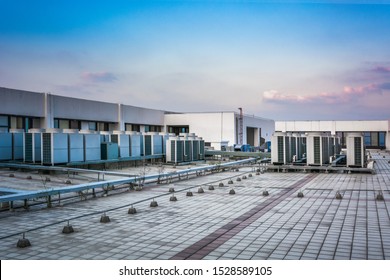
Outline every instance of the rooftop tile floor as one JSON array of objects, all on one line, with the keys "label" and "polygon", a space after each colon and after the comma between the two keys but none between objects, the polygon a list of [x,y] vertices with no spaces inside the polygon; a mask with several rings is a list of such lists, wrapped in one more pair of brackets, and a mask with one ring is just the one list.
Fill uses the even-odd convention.
[{"label": "rooftop tile floor", "polygon": [[[226,259],[255,260],[270,259],[302,260],[323,259],[374,259],[390,259],[390,154],[383,151],[371,152],[375,161],[376,174],[344,173],[280,173],[268,172],[256,176],[251,167],[241,168],[239,172],[222,172],[174,183],[148,186],[141,191],[130,191],[47,208],[33,208],[29,210],[4,211],[0,213],[0,259],[145,259],[203,259],[207,260]],[[33,246],[25,248],[17,248],[16,244],[24,231]],[[76,232],[63,235],[62,230],[68,220]],[[110,223],[99,223],[103,211],[110,219]],[[128,209],[132,204],[137,210],[136,214],[128,214]],[[376,200],[378,192],[383,191],[384,201]],[[239,182],[234,179],[245,174],[247,178]],[[149,207],[153,199],[158,202],[158,207]],[[343,195],[342,199],[335,198],[337,190]],[[189,188],[193,193],[193,197],[185,196]],[[198,193],[199,185],[203,185],[204,193]],[[169,187],[175,187],[175,194],[169,193]],[[169,201],[172,195],[177,196],[177,201]],[[263,190],[269,191],[269,196],[263,196]],[[297,195],[299,190],[304,194],[300,199]],[[233,184],[228,184],[229,177],[233,177]],[[210,184],[214,186],[214,190],[207,189]],[[228,194],[232,188],[236,194]],[[218,186],[221,181],[225,187]]]}]

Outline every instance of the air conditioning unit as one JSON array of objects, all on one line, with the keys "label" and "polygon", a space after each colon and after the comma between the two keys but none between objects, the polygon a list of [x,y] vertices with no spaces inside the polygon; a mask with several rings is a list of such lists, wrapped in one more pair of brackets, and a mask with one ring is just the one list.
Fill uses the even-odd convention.
[{"label": "air conditioning unit", "polygon": [[117,143],[109,142],[103,142],[105,143],[101,143],[101,158],[104,160],[114,160],[118,159],[119,155],[119,150],[118,145]]},{"label": "air conditioning unit", "polygon": [[140,157],[143,152],[143,136],[141,133],[137,132],[126,132],[130,137],[129,141],[130,145],[130,156],[133,157]]},{"label": "air conditioning unit", "polygon": [[193,161],[193,149],[192,144],[193,146],[193,140],[189,140],[185,139],[184,142],[184,156],[183,161],[188,162]]},{"label": "air conditioning unit", "polygon": [[286,162],[286,154],[285,141],[286,133],[280,132],[276,132],[272,135],[271,140],[271,147],[272,145],[271,154],[271,162],[274,164],[279,164],[277,165],[285,164]]},{"label": "air conditioning unit", "polygon": [[84,143],[84,135],[82,134],[77,133],[73,132],[74,133],[68,133],[68,144],[69,150],[68,148],[69,158],[69,162],[81,162],[85,161],[84,154],[84,148],[85,150]]},{"label": "air conditioning unit", "polygon": [[101,159],[101,135],[96,133],[83,133],[84,141],[84,160],[87,161],[100,161]]},{"label": "air conditioning unit", "polygon": [[167,148],[166,161],[169,163],[180,163],[184,161],[184,140],[183,140],[178,137],[170,137],[168,141],[167,142]]},{"label": "air conditioning unit", "polygon": [[12,160],[12,134],[7,132],[0,132],[0,160]]},{"label": "air conditioning unit", "polygon": [[31,163],[41,162],[42,144],[41,142],[43,129],[29,129],[24,135],[24,161],[27,162],[33,162]]},{"label": "air conditioning unit", "polygon": [[364,167],[365,165],[365,150],[363,134],[361,133],[348,133],[346,137],[347,153],[347,166],[352,167]]},{"label": "air conditioning unit", "polygon": [[24,158],[24,130],[22,129],[10,129],[10,133],[12,134],[12,159],[15,160],[23,160]]},{"label": "air conditioning unit", "polygon": [[130,157],[130,136],[122,131],[114,131],[112,135],[111,136],[111,142],[119,144],[118,145],[119,152],[119,157],[122,158],[126,158]]},{"label": "air conditioning unit", "polygon": [[68,142],[68,135],[56,130],[50,130],[41,134],[42,138],[41,139],[42,146],[41,157],[43,165],[51,165],[69,163]]},{"label": "air conditioning unit", "polygon": [[143,135],[144,145],[144,154],[145,156],[162,154],[163,146],[162,140],[162,136],[160,135],[156,132],[148,132]]}]

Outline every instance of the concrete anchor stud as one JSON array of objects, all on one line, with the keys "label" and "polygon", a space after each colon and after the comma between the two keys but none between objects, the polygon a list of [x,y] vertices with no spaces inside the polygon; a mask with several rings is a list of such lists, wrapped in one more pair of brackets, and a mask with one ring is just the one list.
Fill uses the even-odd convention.
[{"label": "concrete anchor stud", "polygon": [[62,233],[67,234],[73,233],[74,231],[73,227],[70,225],[69,220],[68,221],[67,225],[63,227]]},{"label": "concrete anchor stud", "polygon": [[233,180],[229,180],[228,183],[229,184],[233,184]]},{"label": "concrete anchor stud", "polygon": [[66,180],[66,184],[72,184],[71,180]]},{"label": "concrete anchor stud", "polygon": [[193,194],[192,191],[187,191],[186,196],[190,197],[194,195]]},{"label": "concrete anchor stud", "polygon": [[376,199],[376,200],[381,201],[385,200],[384,199],[384,197],[382,191],[381,191],[377,194]]},{"label": "concrete anchor stud", "polygon": [[168,189],[170,190],[169,191],[170,193],[175,192],[174,188],[172,187]]},{"label": "concrete anchor stud", "polygon": [[342,194],[338,191],[336,193],[336,199],[342,199],[343,198]]},{"label": "concrete anchor stud", "polygon": [[229,192],[230,195],[234,195],[235,194],[235,190],[233,189],[232,188]]},{"label": "concrete anchor stud", "polygon": [[214,186],[210,185],[209,185],[208,189],[210,190],[214,190]]},{"label": "concrete anchor stud", "polygon": [[297,195],[297,197],[301,198],[305,196],[304,195],[302,191],[299,191]]},{"label": "concrete anchor stud", "polygon": [[150,207],[157,207],[158,205],[157,201],[155,201],[154,198],[150,204]]},{"label": "concrete anchor stud", "polygon": [[132,205],[128,210],[128,214],[136,214],[137,213],[136,208],[135,209]]},{"label": "concrete anchor stud", "polygon": [[25,233],[23,233],[23,237],[22,238],[18,240],[17,245],[18,248],[23,248],[31,246],[31,245],[30,241],[26,238],[25,237]]},{"label": "concrete anchor stud", "polygon": [[219,187],[224,187],[224,185],[221,181],[221,183],[219,183]]},{"label": "concrete anchor stud", "polygon": [[242,178],[243,179],[247,179],[247,176],[244,175]]},{"label": "concrete anchor stud", "polygon": [[237,181],[241,181],[241,178],[239,177],[235,180]]},{"label": "concrete anchor stud", "polygon": [[262,196],[268,196],[269,194],[270,193],[266,190],[264,190],[262,194],[264,195]]},{"label": "concrete anchor stud", "polygon": [[177,197],[173,195],[170,197],[170,201],[177,201]]},{"label": "concrete anchor stud", "polygon": [[101,216],[100,223],[109,223],[110,221],[109,215],[108,217],[105,213]]},{"label": "concrete anchor stud", "polygon": [[198,193],[204,193],[204,189],[201,187],[198,188]]},{"label": "concrete anchor stud", "polygon": [[252,177],[253,175],[251,173],[247,176],[249,177]]},{"label": "concrete anchor stud", "polygon": [[260,175],[260,172],[256,172],[256,175]]}]

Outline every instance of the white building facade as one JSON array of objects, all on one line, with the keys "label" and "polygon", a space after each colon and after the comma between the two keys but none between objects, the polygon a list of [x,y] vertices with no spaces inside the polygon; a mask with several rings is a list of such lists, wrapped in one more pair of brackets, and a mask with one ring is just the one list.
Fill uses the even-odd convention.
[{"label": "white building facade", "polygon": [[179,134],[183,133],[194,133],[203,138],[207,145],[219,150],[223,146],[232,146],[236,144],[248,144],[257,147],[270,139],[275,127],[275,121],[254,116],[242,115],[235,112],[189,113],[167,113],[167,111],[144,108],[128,105],[60,96],[47,93],[34,92],[0,87],[0,130],[7,131],[11,129],[22,129],[26,132],[30,129],[50,129],[54,128],[63,129],[99,131],[124,131],[147,132],[163,132]]},{"label": "white building facade", "polygon": [[346,135],[349,133],[358,133],[363,134],[365,147],[368,148],[383,149],[390,150],[390,120],[361,120],[357,121],[275,121],[275,131],[280,132],[302,133],[311,132],[316,132],[329,133],[332,135],[339,135],[341,138],[341,145],[346,146]]}]

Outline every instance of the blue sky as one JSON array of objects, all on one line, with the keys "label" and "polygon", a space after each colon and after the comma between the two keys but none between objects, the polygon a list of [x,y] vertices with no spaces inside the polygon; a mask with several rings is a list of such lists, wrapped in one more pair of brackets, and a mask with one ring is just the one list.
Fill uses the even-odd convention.
[{"label": "blue sky", "polygon": [[343,0],[339,1],[313,0],[260,1],[216,0],[206,1],[198,0],[176,1],[172,0],[144,1],[43,1],[0,0],[1,11],[0,24],[0,86],[98,100],[173,111],[204,111],[237,110],[241,106],[245,113],[278,120],[323,120],[390,119],[390,1]]}]

